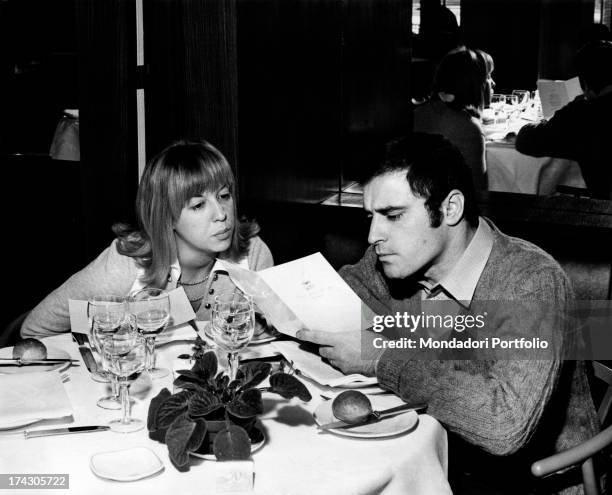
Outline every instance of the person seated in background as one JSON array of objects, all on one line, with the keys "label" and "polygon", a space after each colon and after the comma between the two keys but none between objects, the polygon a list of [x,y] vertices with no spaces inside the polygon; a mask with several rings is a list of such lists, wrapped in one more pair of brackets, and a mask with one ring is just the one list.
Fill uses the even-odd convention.
[{"label": "person seated in background", "polygon": [[454,14],[448,7],[429,2],[421,4],[421,11],[419,31],[412,39],[412,58],[420,63],[414,65],[411,74],[411,93],[414,101],[421,101],[426,98],[431,86],[436,67],[444,56],[450,52],[464,46],[464,37],[461,29]]},{"label": "person seated in background", "polygon": [[582,41],[581,46],[594,41],[607,40],[611,42],[612,38],[609,27],[604,24],[598,23],[592,23],[581,30],[580,37]]},{"label": "person seated in background", "polygon": [[479,190],[487,190],[485,151],[485,140],[480,121],[481,112],[489,104],[495,83],[492,79],[493,61],[489,55],[481,51],[462,48],[445,56],[437,67],[429,101],[416,107],[414,111],[414,131],[443,135],[459,148],[471,171],[475,187]]},{"label": "person seated in background", "polygon": [[586,44],[578,52],[576,58],[576,67],[584,94],[557,111],[549,120],[523,126],[517,135],[515,146],[519,152],[533,156],[547,156],[570,159],[578,162],[589,193],[593,198],[612,199],[612,145],[610,141],[612,134],[612,121],[609,117],[612,113],[612,41],[598,40]]},{"label": "person seated in background", "polygon": [[[391,156],[364,185],[364,207],[371,217],[367,250],[359,263],[341,268],[340,275],[376,315],[392,314],[398,306],[411,308],[411,314],[420,314],[424,304],[443,302],[451,312],[494,301],[506,312],[491,325],[494,336],[518,330],[525,335],[542,335],[542,331],[558,332],[557,337],[567,339],[560,311],[552,311],[550,320],[516,310],[518,302],[534,302],[561,310],[574,298],[568,278],[553,257],[529,242],[503,234],[489,219],[479,216],[470,172],[457,148],[441,136],[416,133],[398,144]],[[422,358],[418,350],[382,348],[374,341],[382,335],[369,330],[335,333],[318,329],[299,331],[296,338],[320,345],[319,354],[346,374],[357,373],[376,376],[380,385],[408,402],[428,402],[428,413],[438,419],[450,433],[451,486],[456,494],[471,483],[482,488],[481,493],[531,493],[530,464],[536,459],[584,441],[594,435],[599,428],[587,381],[584,361],[538,358],[493,360]],[[470,472],[470,477],[455,474]]]},{"label": "person seated in background", "polygon": [[206,142],[179,141],[163,150],[149,162],[142,175],[136,200],[136,212],[140,228],[134,229],[124,224],[117,224],[112,228],[118,237],[97,258],[51,293],[31,311],[21,327],[21,337],[42,337],[70,330],[68,299],[86,300],[94,295],[105,294],[127,295],[146,287],[172,289],[182,286],[199,320],[210,320],[211,300],[216,292],[234,287],[226,272],[219,271],[211,272],[217,258],[238,262],[255,271],[273,266],[273,258],[266,244],[257,236],[259,228],[256,223],[237,219],[236,183],[229,163],[215,147]]}]

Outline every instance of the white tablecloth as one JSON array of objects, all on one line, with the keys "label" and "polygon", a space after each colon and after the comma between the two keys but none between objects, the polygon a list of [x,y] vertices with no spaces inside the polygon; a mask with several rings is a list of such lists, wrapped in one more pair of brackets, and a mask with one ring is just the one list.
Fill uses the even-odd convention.
[{"label": "white tablecloth", "polygon": [[581,188],[586,188],[578,163],[567,159],[544,157],[534,157],[522,154],[515,149],[513,142],[504,142],[503,137],[510,132],[517,134],[522,127],[532,121],[520,119],[507,124],[487,125],[483,126],[483,130],[487,138],[486,149],[486,160],[488,179],[488,190],[493,191],[510,192],[527,194],[548,195],[555,193],[557,185],[563,185]]},{"label": "white tablecloth", "polygon": [[[447,433],[435,419],[421,414],[417,428],[405,434],[387,439],[359,439],[342,437],[319,431],[314,424],[311,413],[322,400],[314,386],[307,384],[313,393],[313,400],[306,405],[298,400],[287,401],[275,395],[264,395],[265,414],[261,417],[268,438],[264,447],[253,455],[255,475],[254,494],[368,494],[372,493],[397,494],[451,494],[446,478],[447,462]],[[169,461],[166,445],[149,440],[146,429],[129,435],[107,432],[44,437],[25,440],[22,436],[0,431],[0,473],[69,473],[71,494],[154,494],[199,495],[214,492],[214,461],[194,460],[189,472],[179,473]],[[154,451],[164,463],[166,469],[152,477],[132,482],[118,482],[98,478],[90,469],[89,464],[92,454],[144,445]],[[105,393],[105,386],[92,381],[85,366],[70,368],[70,379],[65,386],[74,411],[73,421],[63,420],[34,424],[29,429],[39,429],[67,425],[104,424],[119,416],[119,412],[100,409],[95,404],[97,399]],[[164,386],[171,389],[172,377],[153,381],[153,387],[133,406],[133,416],[145,419],[150,399]],[[169,367],[172,359],[189,349],[189,344],[173,343],[161,347],[158,364]],[[65,349],[75,358],[80,358],[77,347],[68,335],[50,337],[49,343]],[[22,494],[39,493],[35,490],[19,490]]]},{"label": "white tablecloth", "polygon": [[543,157],[539,158],[525,155],[517,151],[512,144],[496,142],[487,142],[486,147],[486,158],[489,190],[493,191],[512,192],[528,194],[549,195],[555,192],[557,185],[564,185],[582,188],[586,187],[578,164],[573,161],[559,158]]}]

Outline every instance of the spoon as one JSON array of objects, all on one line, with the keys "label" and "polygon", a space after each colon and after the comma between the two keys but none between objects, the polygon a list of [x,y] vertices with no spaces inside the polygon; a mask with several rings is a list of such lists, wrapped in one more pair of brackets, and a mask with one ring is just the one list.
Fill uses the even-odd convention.
[{"label": "spoon", "polygon": [[379,420],[386,416],[390,415],[403,411],[425,409],[428,405],[424,403],[410,404],[405,404],[384,410],[374,411],[371,403],[368,397],[363,393],[353,390],[347,390],[336,396],[332,403],[332,414],[339,420],[349,425],[355,425]]}]

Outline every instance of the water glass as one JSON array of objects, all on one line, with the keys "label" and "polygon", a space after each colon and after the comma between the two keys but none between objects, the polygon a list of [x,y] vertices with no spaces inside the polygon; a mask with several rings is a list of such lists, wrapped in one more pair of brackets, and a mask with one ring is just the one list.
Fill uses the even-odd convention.
[{"label": "water glass", "polygon": [[255,324],[254,306],[252,297],[236,289],[236,290],[219,294],[214,299],[210,329],[215,343],[220,350],[228,353],[229,374],[230,380],[235,380],[239,364],[239,354],[249,343],[253,335]]},{"label": "water glass", "polygon": [[524,112],[527,108],[531,99],[531,95],[530,91],[526,90],[513,90],[511,95],[516,95],[518,100],[518,106],[520,113]]},{"label": "water glass", "polygon": [[156,336],[164,330],[170,318],[170,302],[168,293],[161,289],[152,288],[148,288],[135,293],[129,300],[129,312],[135,315],[138,329],[145,341],[146,351],[146,360],[145,369],[152,379],[166,377],[169,373],[169,369],[156,367],[155,362],[155,342]]},{"label": "water glass", "polygon": [[504,95],[505,100],[505,104],[504,109],[507,116],[507,125],[509,125],[511,121],[517,119],[519,114],[518,97],[517,95]]},{"label": "water glass", "polygon": [[122,419],[112,420],[109,424],[112,431],[126,433],[137,431],[144,427],[144,421],[137,419],[131,418],[130,411],[129,382],[136,379],[145,367],[145,344],[138,331],[134,315],[128,315],[117,331],[104,337],[102,341],[103,354],[109,370],[118,381],[122,412]]},{"label": "water glass", "polygon": [[490,107],[494,112],[494,124],[498,124],[498,120],[502,119],[503,112],[505,105],[505,95],[501,94],[493,94],[491,98]]},{"label": "water glass", "polygon": [[[88,301],[87,313],[88,317],[90,333],[90,341],[99,355],[102,356],[101,346],[99,344],[99,334],[113,332],[124,318],[127,311],[127,303],[125,297],[116,295],[109,294],[107,295],[98,295],[91,297]],[[121,408],[118,393],[117,383],[108,372],[104,368],[104,361],[102,358],[102,365],[103,371],[97,371],[92,374],[92,380],[104,383],[111,383],[111,395],[100,398],[97,403],[98,407],[114,410]]]}]

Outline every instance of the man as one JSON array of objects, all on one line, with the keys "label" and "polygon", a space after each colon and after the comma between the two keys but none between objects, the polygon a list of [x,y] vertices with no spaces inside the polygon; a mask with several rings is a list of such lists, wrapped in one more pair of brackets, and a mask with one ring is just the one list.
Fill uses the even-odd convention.
[{"label": "man", "polygon": [[612,199],[612,147],[610,143],[612,132],[612,121],[610,117],[612,110],[612,41],[600,40],[587,43],[577,54],[576,62],[578,74],[584,94],[557,111],[550,120],[524,126],[519,132],[516,139],[516,149],[522,153],[534,156],[548,156],[571,159],[579,163],[588,190],[593,197],[605,199]]},{"label": "man", "polygon": [[[504,335],[518,330],[526,335],[548,325],[554,330],[560,319],[548,320],[513,310],[515,301],[548,302],[552,308],[563,308],[572,297],[570,283],[561,268],[549,255],[530,243],[504,235],[487,219],[479,217],[469,170],[458,150],[441,136],[416,134],[397,146],[394,154],[364,186],[364,207],[371,217],[368,241],[371,245],[357,264],[343,268],[340,273],[350,286],[376,314],[392,314],[398,307],[411,308],[417,315],[424,302],[441,301],[455,305],[459,312],[485,301],[494,301],[509,309],[497,322],[492,334]],[[452,360],[428,359],[409,349],[377,349],[374,342],[381,335],[370,331],[333,334],[318,330],[301,330],[297,337],[320,345],[320,354],[345,373],[359,372],[376,375],[381,385],[408,401],[426,401],[429,405],[428,412],[442,422],[452,435],[450,467],[458,471],[481,471],[484,493],[499,493],[492,489],[507,488],[509,493],[525,493],[525,487],[533,483],[529,473],[529,464],[539,458],[583,441],[595,434],[598,426],[582,362],[553,359],[499,360]],[[451,478],[453,489],[460,494],[463,481]]]}]

